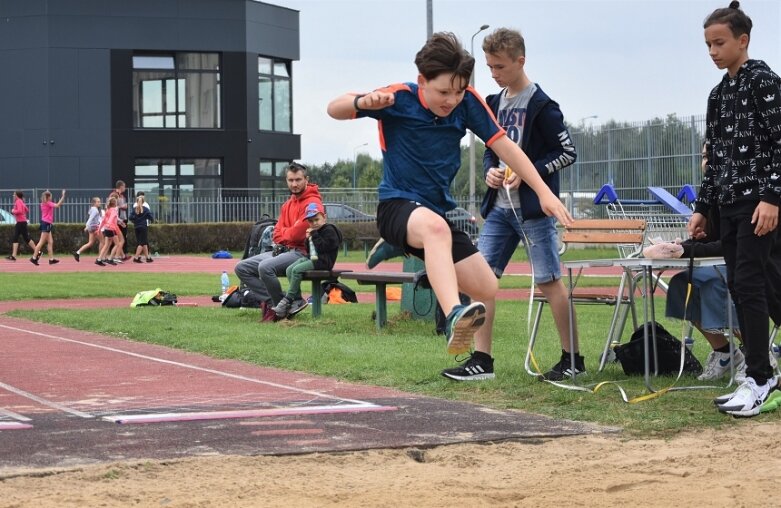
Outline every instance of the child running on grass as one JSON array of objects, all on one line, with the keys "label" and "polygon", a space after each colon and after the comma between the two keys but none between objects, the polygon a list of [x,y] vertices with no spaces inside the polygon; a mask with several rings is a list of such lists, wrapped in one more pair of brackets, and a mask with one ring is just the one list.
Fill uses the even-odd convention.
[{"label": "child running on grass", "polygon": [[98,197],[93,197],[91,201],[91,206],[88,215],[84,230],[88,235],[88,241],[72,254],[74,258],[79,263],[81,253],[91,248],[93,244],[97,241],[99,250],[101,245],[101,238],[99,230],[99,226],[102,218],[101,205],[101,199]]},{"label": "child running on grass", "polygon": [[23,199],[24,195],[21,190],[14,191],[14,204],[11,212],[16,221],[12,243],[12,253],[6,258],[10,261],[15,261],[18,254],[19,243],[20,236],[28,246],[33,250],[33,254],[37,253],[35,249],[36,245],[30,236],[28,225],[28,217],[29,209]]},{"label": "child running on grass", "polygon": [[[333,100],[328,106],[328,115],[341,120],[368,117],[378,120],[384,169],[379,191],[377,222],[380,235],[385,241],[424,260],[429,281],[446,316],[446,334],[449,354],[462,354],[471,350],[474,333],[485,323],[485,301],[494,301],[498,286],[496,277],[468,236],[445,218],[445,213],[457,206],[450,193],[450,186],[460,167],[461,141],[468,128],[484,141],[539,197],[542,212],[568,225],[572,220],[570,214],[537,173],[536,169],[518,145],[508,138],[483,100],[469,84],[475,61],[452,33],[435,33],[416,55],[415,63],[419,72],[416,83],[396,84],[364,94],[347,93]],[[491,338],[487,337],[476,345],[476,349],[490,356]],[[474,302],[466,306],[460,303],[459,290],[473,298]],[[486,376],[493,377],[493,359],[484,366]]]},{"label": "child running on grass", "polygon": [[34,253],[30,260],[35,266],[39,265],[39,260],[42,254],[43,245],[46,244],[49,259],[48,261],[50,265],[59,263],[59,260],[54,257],[54,242],[53,235],[54,209],[59,208],[65,200],[66,191],[62,190],[60,199],[56,203],[52,201],[52,196],[51,191],[47,190],[42,193],[40,207],[41,214],[40,223],[40,229],[41,235],[39,241],[34,250]]},{"label": "child running on grass", "polygon": [[113,251],[116,256],[116,252],[121,252],[121,243],[122,239],[121,232],[118,225],[118,211],[117,206],[118,198],[112,193],[108,200],[106,212],[99,225],[99,230],[104,239],[95,263],[100,266],[111,265],[116,265],[117,263],[111,256]]},{"label": "child running on grass", "polygon": [[296,314],[305,308],[308,304],[302,297],[300,288],[304,272],[314,269],[321,270],[331,270],[334,266],[342,239],[342,235],[340,231],[335,225],[327,223],[323,204],[313,202],[309,204],[305,210],[305,218],[309,224],[309,228],[305,231],[309,250],[308,255],[293,262],[286,270],[289,285],[287,293],[273,309],[278,320]]},{"label": "child running on grass", "polygon": [[133,262],[138,263],[142,263],[142,254],[145,258],[147,263],[154,262],[149,253],[148,242],[148,226],[154,219],[150,209],[146,204],[143,194],[136,197],[135,205],[130,214],[129,219],[133,222],[137,247]]}]

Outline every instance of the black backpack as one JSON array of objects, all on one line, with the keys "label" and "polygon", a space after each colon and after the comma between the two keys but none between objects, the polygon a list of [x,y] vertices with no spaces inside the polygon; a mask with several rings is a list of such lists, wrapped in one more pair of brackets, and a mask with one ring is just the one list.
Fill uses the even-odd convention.
[{"label": "black backpack", "polygon": [[323,291],[323,303],[328,303],[328,295],[332,289],[338,289],[341,291],[342,297],[346,302],[353,303],[358,303],[357,294],[348,286],[341,282],[333,280],[329,280],[321,282],[321,287]]},{"label": "black backpack", "polygon": [[264,216],[252,226],[246,242],[244,253],[242,259],[246,259],[253,256],[266,252],[271,251],[273,247],[273,230],[277,220],[270,217],[265,213]]},{"label": "black backpack", "polygon": [[[657,322],[653,322],[656,332],[657,355],[659,360],[658,375],[677,375],[680,367],[681,342],[667,331],[664,327]],[[644,375],[645,371],[644,364],[644,349],[643,328],[642,324],[633,333],[629,341],[614,348],[617,360],[620,362],[625,374],[630,375]],[[698,374],[702,372],[702,366],[689,349],[684,347],[684,360],[683,373]],[[655,371],[652,345],[649,341],[649,362],[651,372]],[[652,330],[648,328],[649,340],[652,338]]]}]

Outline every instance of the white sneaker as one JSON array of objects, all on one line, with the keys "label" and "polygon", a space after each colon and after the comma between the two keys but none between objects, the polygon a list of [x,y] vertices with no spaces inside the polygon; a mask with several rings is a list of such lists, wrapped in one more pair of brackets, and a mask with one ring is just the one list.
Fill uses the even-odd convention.
[{"label": "white sneaker", "polygon": [[736,373],[740,371],[741,366],[745,371],[745,360],[741,350],[734,350],[734,358],[731,358],[729,353],[724,353],[713,351],[710,352],[707,358],[705,367],[702,374],[696,378],[703,381],[719,379],[730,372],[730,363],[734,359],[734,368]]},{"label": "white sneaker", "polygon": [[747,377],[745,381],[740,385],[729,400],[718,406],[720,412],[729,414],[735,416],[742,416],[747,417],[757,415],[768,398],[771,392],[778,389],[778,378],[774,377],[768,379],[764,385],[759,386],[752,377]]}]

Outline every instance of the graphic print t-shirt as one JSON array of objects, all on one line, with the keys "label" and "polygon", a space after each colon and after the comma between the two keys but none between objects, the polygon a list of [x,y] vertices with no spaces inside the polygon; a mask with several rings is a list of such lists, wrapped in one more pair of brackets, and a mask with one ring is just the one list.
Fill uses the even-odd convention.
[{"label": "graphic print t-shirt", "polygon": [[[507,90],[502,91],[497,116],[498,123],[505,129],[508,137],[520,147],[526,118],[527,108],[530,100],[537,89],[536,84],[532,83],[519,93],[513,97],[506,97]],[[497,195],[495,206],[502,208],[520,208],[520,201],[518,192],[511,192],[512,202],[508,199],[507,192],[501,189]],[[507,166],[504,161],[500,161],[500,168],[503,169]]]}]

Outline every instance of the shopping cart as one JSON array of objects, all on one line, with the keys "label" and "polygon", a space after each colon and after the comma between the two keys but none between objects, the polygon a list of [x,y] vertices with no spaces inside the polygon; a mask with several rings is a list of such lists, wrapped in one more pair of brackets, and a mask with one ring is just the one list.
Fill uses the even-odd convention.
[{"label": "shopping cart", "polygon": [[[690,198],[689,192],[690,186],[685,186],[676,198],[662,187],[648,187],[650,199],[620,199],[612,185],[606,184],[600,190],[594,199],[595,204],[606,206],[607,215],[611,219],[641,219],[646,221],[646,241],[650,243],[681,240],[687,238],[686,226],[693,212],[691,207],[680,200],[684,196]],[[626,258],[629,253],[620,252],[621,256]]]}]

